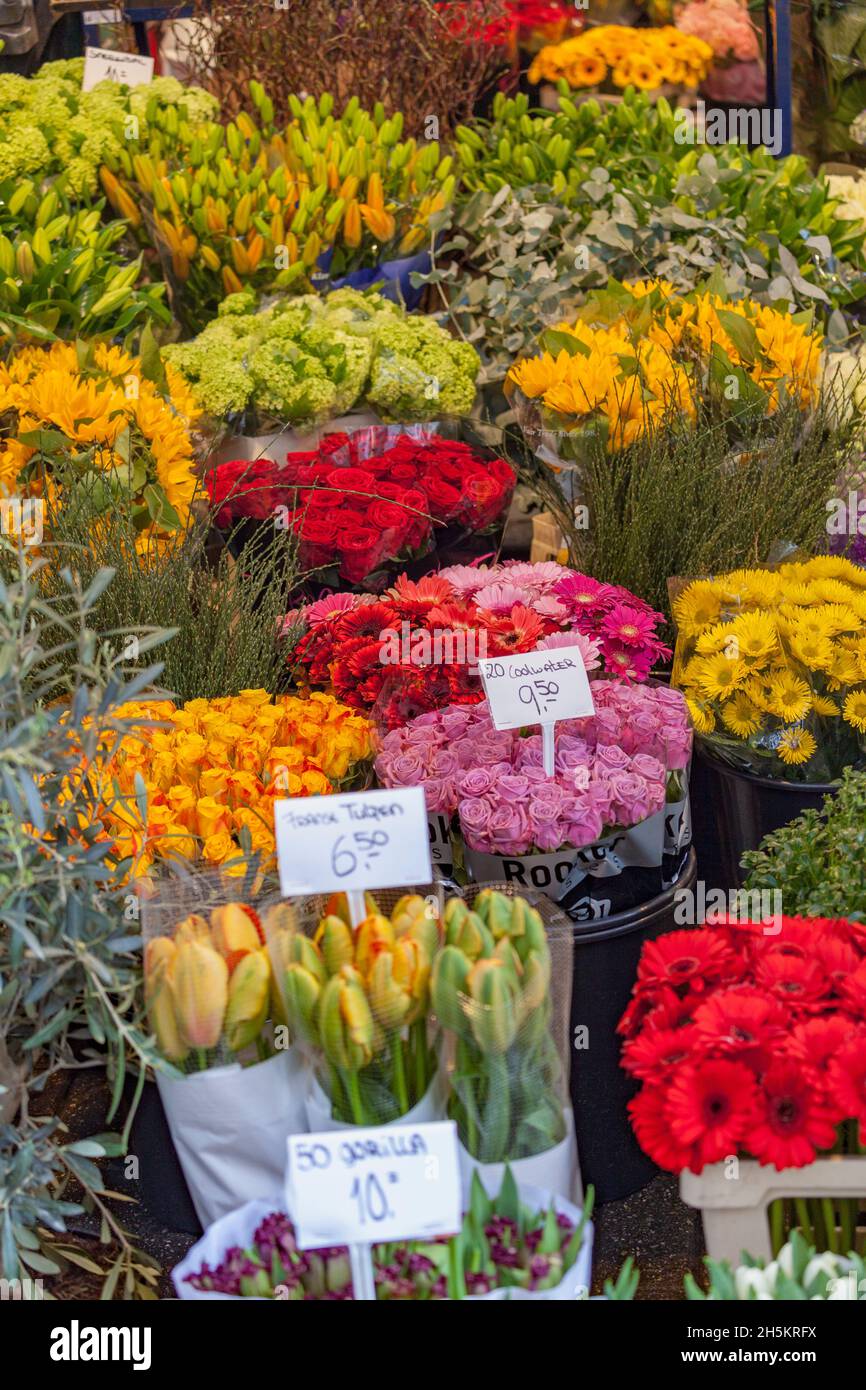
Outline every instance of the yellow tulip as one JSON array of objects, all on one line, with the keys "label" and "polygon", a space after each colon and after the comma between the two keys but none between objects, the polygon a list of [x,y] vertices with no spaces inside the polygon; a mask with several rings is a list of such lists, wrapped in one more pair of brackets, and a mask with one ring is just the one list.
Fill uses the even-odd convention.
[{"label": "yellow tulip", "polygon": [[172,973],[177,953],[175,943],[167,937],[158,937],[150,940],[146,945],[144,959],[145,994],[149,1023],[162,1056],[170,1062],[181,1063],[187,1057],[189,1050],[180,1034],[175,1011],[172,987]]},{"label": "yellow tulip", "polygon": [[177,1019],[181,1037],[190,1047],[207,1050],[216,1046],[220,1038],[227,1004],[229,971],[223,957],[211,947],[199,941],[188,941],[177,948],[172,980]]},{"label": "yellow tulip", "polygon": [[239,1051],[248,1046],[258,1038],[267,1019],[271,978],[269,959],[266,948],[262,948],[245,955],[231,974],[225,1018],[225,1032],[227,1044],[232,1051]]},{"label": "yellow tulip", "polygon": [[376,913],[367,916],[358,926],[354,935],[354,963],[361,976],[366,979],[370,972],[377,955],[384,951],[389,951],[393,948],[395,941],[394,929],[389,919]]},{"label": "yellow tulip", "polygon": [[229,903],[212,910],[210,919],[212,943],[225,960],[230,973],[234,971],[242,958],[249,953],[257,951],[261,944],[259,934],[253,921],[247,910],[238,903]]}]

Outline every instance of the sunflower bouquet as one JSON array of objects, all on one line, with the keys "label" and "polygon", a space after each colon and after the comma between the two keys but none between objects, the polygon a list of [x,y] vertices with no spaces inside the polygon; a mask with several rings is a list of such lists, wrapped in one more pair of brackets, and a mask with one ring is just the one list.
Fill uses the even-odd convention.
[{"label": "sunflower bouquet", "polygon": [[213,700],[193,700],[178,708],[170,701],[154,701],[122,707],[122,717],[130,727],[118,745],[105,747],[94,814],[114,844],[114,858],[138,878],[161,861],[189,861],[224,868],[230,875],[245,875],[247,855],[256,855],[263,868],[271,866],[275,849],[273,803],[276,798],[330,793],[359,775],[372,750],[369,721],[328,695],[314,692],[309,699],[285,696],[274,699],[264,690],[244,690],[236,697]]},{"label": "sunflower bouquet", "polygon": [[653,92],[668,83],[694,90],[707,75],[714,57],[712,47],[701,39],[688,35],[669,25],[658,28],[635,28],[619,25],[603,25],[589,28],[565,41],[542,48],[529,69],[530,82],[546,81],[555,83],[563,79],[573,88],[603,88],[613,91],[631,86]]},{"label": "sunflower bouquet", "polygon": [[826,782],[840,776],[845,767],[862,764],[866,742],[866,571],[844,558],[823,556],[770,569],[744,569],[687,584],[672,602],[678,633],[672,681],[684,692],[698,735],[722,758],[759,775],[806,782]]},{"label": "sunflower bouquet", "polygon": [[56,343],[49,347],[26,347],[0,366],[0,495],[25,494],[63,504],[58,476],[68,477],[68,466],[98,482],[106,514],[120,505],[129,506],[143,542],[183,529],[189,524],[191,503],[197,488],[190,431],[201,413],[180,374],[168,364],[165,375],[167,390],[163,391],[145,375],[143,363],[120,348],[101,343]]},{"label": "sunflower bouquet", "polygon": [[524,426],[553,435],[557,462],[579,461],[589,440],[600,439],[610,454],[625,448],[660,427],[694,424],[708,405],[735,428],[774,414],[791,398],[804,411],[816,404],[820,395],[821,334],[810,329],[809,315],[787,315],[751,300],[727,301],[712,280],[685,296],[665,280],[610,282],[606,289],[591,294],[573,322],[563,322],[541,334],[541,353],[517,362],[510,369],[506,384]]}]

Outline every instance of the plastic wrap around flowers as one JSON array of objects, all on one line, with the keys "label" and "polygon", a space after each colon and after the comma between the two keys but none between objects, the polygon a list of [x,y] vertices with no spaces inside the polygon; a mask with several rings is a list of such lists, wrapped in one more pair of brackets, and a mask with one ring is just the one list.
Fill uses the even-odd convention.
[{"label": "plastic wrap around flowers", "polygon": [[640,687],[600,681],[592,685],[596,716],[557,724],[554,778],[544,773],[541,734],[494,730],[486,701],[470,708],[454,706],[421,716],[385,736],[375,763],[378,780],[385,786],[423,786],[430,812],[458,813],[465,843],[474,850],[500,855],[556,850],[562,846],[585,847],[601,838],[606,828],[634,826],[664,807],[669,774],[687,767],[691,749],[691,730],[684,699],[666,687]]},{"label": "plastic wrap around flowers", "polygon": [[306,570],[335,570],[333,578],[359,584],[389,562],[409,562],[430,550],[440,529],[450,526],[468,534],[485,530],[501,517],[513,494],[515,473],[503,459],[484,456],[464,442],[432,436],[424,430],[411,433],[376,427],[349,434],[335,433],[325,436],[317,450],[290,453],[282,466],[268,459],[230,461],[209,472],[207,483],[217,525],[225,529],[244,518],[278,520],[299,537],[301,567]]},{"label": "plastic wrap around flowers", "polygon": [[377,720],[388,728],[395,727],[417,714],[454,704],[473,703],[482,698],[477,661],[489,657],[567,644],[583,646],[586,669],[635,681],[645,680],[655,662],[671,655],[656,634],[663,617],[623,587],[604,584],[551,562],[508,561],[496,566],[453,566],[415,582],[403,575],[380,599],[338,592],[286,617],[288,623],[303,619],[308,629],[292,653],[302,680],[331,688],[344,702],[362,710],[377,706]]},{"label": "plastic wrap around flowers", "polygon": [[718,921],[708,928],[670,933],[644,946],[632,1000],[619,1028],[626,1038],[622,1065],[644,1085],[629,1107],[637,1139],[653,1160],[670,1171],[701,1168],[738,1153],[781,1169],[809,1165],[821,1151],[858,1152],[853,1121],[859,1121],[861,1146],[866,1134],[866,929],[861,923],[810,918],[783,918],[763,924]]}]

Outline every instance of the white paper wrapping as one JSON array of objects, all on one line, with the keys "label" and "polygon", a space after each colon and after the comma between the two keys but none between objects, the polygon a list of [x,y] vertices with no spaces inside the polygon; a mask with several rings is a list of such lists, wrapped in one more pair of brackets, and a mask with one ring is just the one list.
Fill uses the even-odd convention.
[{"label": "white paper wrapping", "polygon": [[265,1197],[280,1190],[284,1173],[287,1135],[306,1131],[305,1095],[309,1071],[299,1051],[289,1047],[266,1061],[244,1068],[238,1064],[197,1072],[177,1080],[155,1075],[171,1133],[199,1220],[205,1227],[236,1209],[241,1198]]},{"label": "white paper wrapping", "polygon": [[[552,1288],[539,1291],[532,1291],[516,1288],[501,1288],[484,1295],[469,1295],[465,1301],[576,1301],[588,1298],[591,1284],[594,1226],[588,1221],[583,1236],[583,1243],[577,1258],[560,1283]],[[520,1199],[526,1206],[540,1210],[546,1210],[550,1203],[550,1190],[517,1181]],[[554,1203],[557,1211],[567,1215],[576,1227],[580,1219],[581,1210],[570,1201],[560,1195],[554,1195]],[[516,1176],[518,1164],[511,1164]]]},{"label": "white paper wrapping", "polygon": [[[582,1198],[582,1188],[572,1110],[569,1106],[565,1110],[566,1136],[558,1145],[537,1155],[511,1161],[510,1167],[519,1186],[526,1184],[570,1201]],[[494,1196],[499,1192],[505,1171],[505,1163],[479,1163],[458,1140],[458,1152],[465,1197],[469,1192],[473,1172],[477,1171],[488,1194]]]},{"label": "white paper wrapping", "polygon": [[[310,1074],[306,1098],[306,1130],[311,1133],[322,1133],[358,1127],[351,1124],[337,1120],[332,1116],[330,1100],[314,1075]],[[438,1072],[422,1099],[406,1114],[388,1123],[399,1124],[417,1124],[445,1120],[447,1100],[444,1083]],[[286,1157],[284,1144],[284,1168]]]}]

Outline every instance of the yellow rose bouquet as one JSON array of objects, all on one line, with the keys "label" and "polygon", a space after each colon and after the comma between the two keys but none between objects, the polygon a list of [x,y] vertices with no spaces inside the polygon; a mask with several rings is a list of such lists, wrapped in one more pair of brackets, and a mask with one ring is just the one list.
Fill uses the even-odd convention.
[{"label": "yellow rose bouquet", "polygon": [[866,571],[842,557],[822,556],[769,569],[744,569],[687,584],[674,599],[673,612],[678,634],[672,681],[685,695],[698,734],[713,752],[739,767],[763,776],[806,782],[826,782],[840,776],[845,767],[861,765],[866,749]]},{"label": "yellow rose bouquet", "polygon": [[115,844],[116,861],[129,866],[131,877],[144,876],[158,861],[191,861],[201,865],[222,866],[228,875],[244,876],[249,856],[255,855],[263,870],[272,867],[275,853],[273,799],[329,793],[359,777],[371,755],[371,726],[366,719],[328,695],[316,692],[308,700],[290,696],[273,698],[264,690],[245,690],[236,697],[192,700],[180,708],[166,700],[123,706],[119,716],[130,724],[118,747],[105,749],[100,774],[100,800],[95,812]]},{"label": "yellow rose bouquet", "polygon": [[528,80],[556,83],[563,79],[573,88],[605,88],[613,92],[631,86],[650,92],[669,84],[694,90],[709,72],[714,54],[710,45],[669,25],[658,28],[635,28],[619,25],[601,25],[588,28],[578,35],[541,49],[530,67]]},{"label": "yellow rose bouquet", "polygon": [[712,280],[688,295],[680,294],[669,281],[616,282],[590,295],[572,323],[564,322],[542,334],[540,354],[514,364],[505,383],[523,425],[552,439],[557,463],[579,462],[590,440],[601,440],[609,453],[621,450],[658,428],[695,423],[709,407],[730,423],[733,434],[755,420],[771,416],[791,399],[805,412],[820,398],[821,337],[805,316],[784,314],[750,300],[728,301]]},{"label": "yellow rose bouquet", "polygon": [[165,392],[145,375],[141,360],[116,347],[98,341],[91,343],[56,343],[49,347],[27,347],[0,364],[0,416],[5,424],[0,437],[0,496],[50,497],[52,504],[62,504],[62,482],[68,468],[90,476],[107,513],[121,505],[129,506],[144,543],[188,526],[191,503],[197,487],[190,431],[201,413],[179,372],[167,364]]}]

